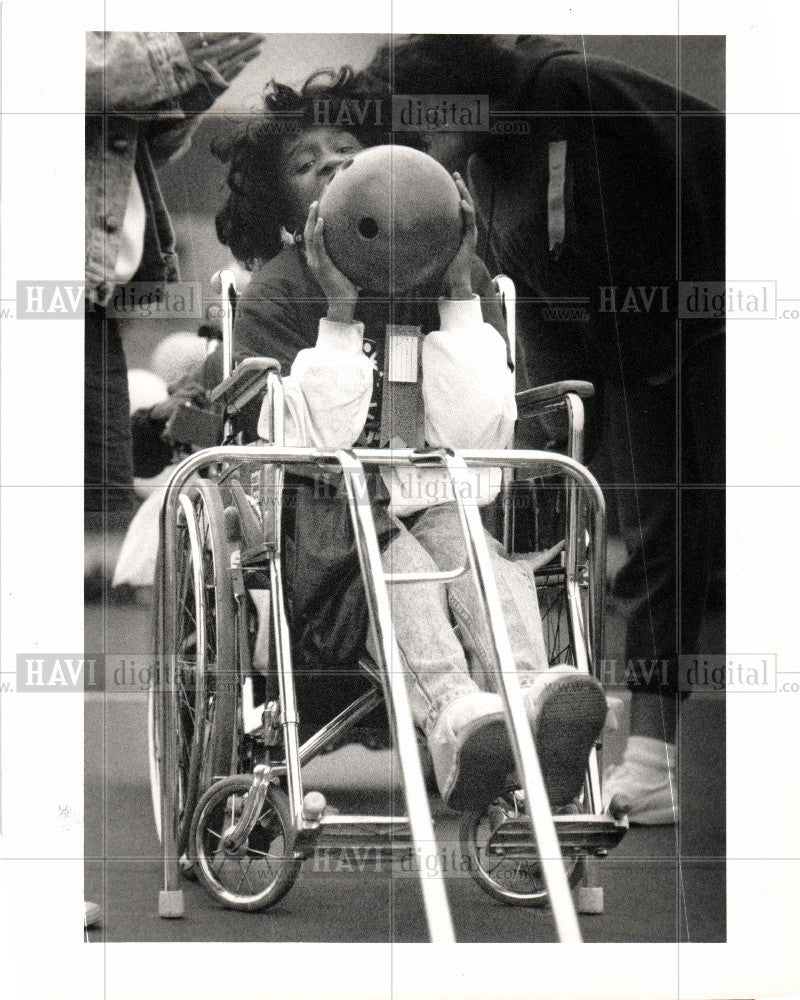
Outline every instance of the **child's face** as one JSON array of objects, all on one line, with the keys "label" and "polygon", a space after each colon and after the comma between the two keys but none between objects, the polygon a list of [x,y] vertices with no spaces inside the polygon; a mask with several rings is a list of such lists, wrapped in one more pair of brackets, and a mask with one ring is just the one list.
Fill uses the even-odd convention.
[{"label": "child's face", "polygon": [[287,191],[291,200],[293,213],[292,226],[302,226],[305,222],[311,204],[319,198],[338,170],[352,159],[354,155],[363,149],[362,145],[352,134],[336,128],[321,126],[305,131],[286,140],[283,152],[283,168]]}]

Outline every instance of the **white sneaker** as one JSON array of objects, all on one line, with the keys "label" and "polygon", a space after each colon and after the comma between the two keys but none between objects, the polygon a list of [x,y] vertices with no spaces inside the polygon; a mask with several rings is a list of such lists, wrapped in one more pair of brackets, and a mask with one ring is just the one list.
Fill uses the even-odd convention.
[{"label": "white sneaker", "polygon": [[[500,695],[478,691],[459,698],[445,708],[427,739],[440,794],[447,805],[456,810],[480,810],[493,800],[507,785],[515,763]],[[551,806],[558,807],[569,804],[581,790],[590,752],[603,727],[607,709],[603,690],[596,680],[568,665],[541,672],[524,690],[524,700]]]},{"label": "white sneaker", "polygon": [[555,808],[567,805],[580,793],[585,776],[590,752],[601,732],[606,718],[607,706],[603,689],[597,680],[569,665],[558,665],[537,676],[532,685],[527,685],[524,693],[526,709],[534,737],[541,768],[551,807]]},{"label": "white sneaker", "polygon": [[604,726],[604,730],[611,732],[616,732],[619,730],[621,721],[625,713],[625,705],[623,699],[619,697],[611,695],[606,695],[607,708],[608,710]]},{"label": "white sneaker", "polygon": [[467,693],[445,707],[428,737],[428,746],[438,787],[442,798],[449,807],[458,810],[469,811],[483,809],[502,789],[506,776],[513,766],[513,757],[507,732],[501,697],[495,694],[477,691]]},{"label": "white sneaker", "polygon": [[603,806],[616,816],[627,815],[631,823],[645,825],[674,825],[679,818],[675,769],[675,746],[654,738],[633,736],[629,740],[622,763],[606,772],[603,784]]}]

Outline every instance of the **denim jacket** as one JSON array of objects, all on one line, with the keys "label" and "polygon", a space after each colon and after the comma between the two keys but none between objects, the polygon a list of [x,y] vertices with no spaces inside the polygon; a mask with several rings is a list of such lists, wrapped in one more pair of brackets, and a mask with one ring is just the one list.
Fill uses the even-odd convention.
[{"label": "denim jacket", "polygon": [[146,210],[146,226],[143,258],[133,281],[172,282],[179,280],[173,230],[156,175],[156,168],[189,146],[190,136],[199,121],[198,110],[209,106],[222,90],[201,76],[191,65],[178,33],[138,32],[88,32],[87,39],[86,108],[86,158],[85,273],[87,302],[105,305],[113,294],[114,274],[121,243],[124,214],[134,170],[140,186]]}]

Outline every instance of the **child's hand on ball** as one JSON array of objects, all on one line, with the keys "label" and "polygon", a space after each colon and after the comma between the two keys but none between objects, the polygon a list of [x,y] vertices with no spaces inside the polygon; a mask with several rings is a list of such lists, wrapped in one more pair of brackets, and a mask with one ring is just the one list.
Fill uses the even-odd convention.
[{"label": "child's hand on ball", "polygon": [[325,294],[328,304],[328,319],[343,323],[352,323],[358,294],[357,288],[332,262],[325,248],[323,236],[324,221],[319,216],[319,203],[316,201],[311,204],[304,232],[304,240],[307,263],[313,276]]},{"label": "child's hand on ball", "polygon": [[461,244],[453,260],[445,272],[442,283],[442,294],[449,299],[468,299],[472,298],[471,267],[477,243],[477,228],[474,204],[465,183],[457,172],[453,176],[461,197],[461,206],[464,228]]}]

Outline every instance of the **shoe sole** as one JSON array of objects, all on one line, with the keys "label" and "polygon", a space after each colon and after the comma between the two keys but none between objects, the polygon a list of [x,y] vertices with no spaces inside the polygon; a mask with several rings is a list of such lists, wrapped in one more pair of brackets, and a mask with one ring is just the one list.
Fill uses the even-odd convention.
[{"label": "shoe sole", "polygon": [[680,820],[676,810],[669,806],[668,808],[655,810],[645,810],[638,814],[629,815],[628,818],[631,825],[654,826],[676,826]]},{"label": "shoe sole", "polygon": [[678,807],[677,803],[673,804],[638,806],[629,804],[631,796],[623,797],[619,792],[606,802],[605,808],[616,818],[626,817],[631,825],[655,826],[670,825],[676,825],[679,821]]},{"label": "shoe sole", "polygon": [[536,726],[535,743],[551,807],[565,806],[580,793],[584,780],[590,753],[605,721],[607,706],[602,689],[588,678],[578,680],[582,675],[564,677],[552,682],[542,695]]},{"label": "shoe sole", "polygon": [[100,925],[101,913],[100,906],[97,904],[85,902],[85,928],[88,929],[95,928]]},{"label": "shoe sole", "polygon": [[500,715],[481,718],[465,729],[459,736],[460,747],[455,759],[449,791],[442,797],[449,807],[459,811],[480,811],[504,789],[506,776],[513,767],[513,756],[504,717]]}]

